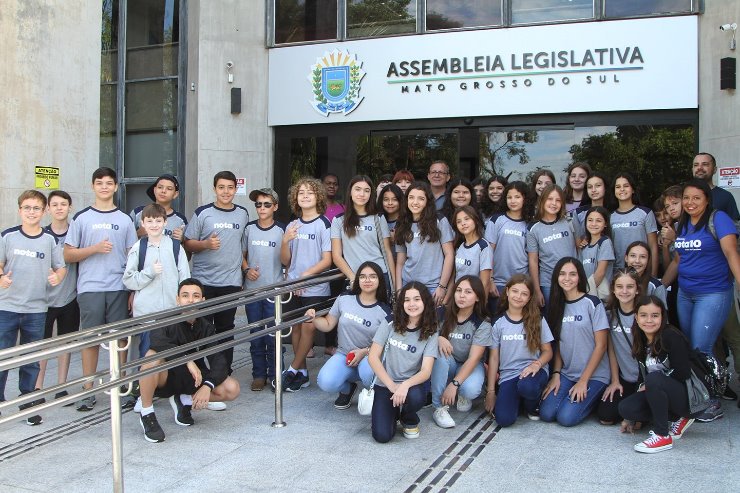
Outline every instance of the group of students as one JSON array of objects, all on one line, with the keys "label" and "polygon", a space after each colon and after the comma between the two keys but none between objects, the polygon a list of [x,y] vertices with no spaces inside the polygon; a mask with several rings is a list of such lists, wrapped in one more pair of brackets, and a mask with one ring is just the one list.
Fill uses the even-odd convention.
[{"label": "group of students", "polygon": [[[600,422],[633,429],[653,418],[655,434],[634,448],[644,453],[665,450],[693,421],[684,408],[686,395],[651,373],[658,372],[685,386],[682,350],[693,346],[711,353],[711,336],[692,329],[693,317],[704,311],[706,276],[694,278],[709,259],[723,295],[735,272],[740,278],[734,224],[723,212],[711,213],[710,186],[696,179],[680,189],[678,209],[675,194],[664,193],[660,239],[655,212],[640,205],[634,180],[622,172],[611,181],[582,162],[571,165],[564,190],[557,186],[551,171],[540,171],[530,185],[497,177],[476,184],[450,177],[445,162],[431,165],[427,184],[404,170],[376,190],[370,177],[359,175],[350,180],[342,208],[319,180],[301,177],[289,190],[288,201],[294,219],[286,226],[275,219],[279,196],[270,188],[250,192],[259,219],[250,223],[246,209],[233,203],[236,187],[234,173],[220,172],[214,178],[215,201],[196,210],[190,222],[170,208],[179,187],[176,178],[164,175],[149,189],[155,203],[136,210],[128,217],[112,206],[116,183],[114,172],[103,167],[92,176],[97,203],[76,215],[64,240],[64,262],[78,265],[77,292],[83,328],[123,319],[129,290],[133,290],[133,315],[144,315],[179,304],[179,284],[189,277],[186,251],[192,255],[192,276],[202,282],[202,299],[318,274],[335,264],[348,278],[349,289],[338,297],[326,317],[315,317],[314,305],[331,297],[329,282],[294,291],[286,310],[305,308],[310,319],[292,330],[293,359],[281,378],[284,391],[297,392],[311,383],[305,361],[313,347],[315,330],[337,332],[337,349],[318,373],[318,387],[338,395],[334,404],[337,409],[348,409],[359,384],[374,388],[372,435],[380,443],[393,438],[398,421],[407,438],[419,436],[419,411],[431,397],[434,421],[444,429],[456,425],[448,409],[454,404],[463,413],[485,389],[485,406],[503,427],[515,423],[521,403],[529,417],[573,427],[597,408]],[[266,336],[251,343],[253,392],[274,381],[274,353]],[[681,294],[699,307],[691,311],[678,307],[685,339],[668,324],[666,286],[673,284],[677,274]],[[188,423],[194,396],[185,391],[170,398],[178,424]],[[151,395],[138,404],[147,440],[160,442],[164,435],[151,424]],[[213,315],[210,321],[216,333],[233,329],[235,309]],[[249,322],[271,317],[274,309],[265,301],[246,305]],[[221,401],[234,398],[240,390],[230,381]],[[11,272],[3,256],[0,281],[3,288]],[[83,374],[94,373],[94,365],[83,351]],[[660,259],[669,260],[662,282],[657,279]],[[118,219],[99,226],[85,215]],[[78,403],[79,410],[93,409],[94,397]],[[232,352],[225,352],[223,365],[230,373]],[[139,349],[141,356],[151,351],[145,336]],[[112,251],[120,258],[118,264],[105,257]],[[24,382],[20,392],[34,390]],[[646,380],[655,381],[656,395]],[[719,257],[725,258],[723,277]],[[669,401],[655,405],[665,394]]]}]

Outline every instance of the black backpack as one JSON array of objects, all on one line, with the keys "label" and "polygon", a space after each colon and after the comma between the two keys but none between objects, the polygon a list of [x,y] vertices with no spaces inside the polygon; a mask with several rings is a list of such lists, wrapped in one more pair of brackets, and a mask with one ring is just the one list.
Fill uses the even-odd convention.
[{"label": "black backpack", "polygon": [[704,353],[695,348],[691,350],[690,359],[692,368],[696,374],[701,380],[706,387],[711,397],[717,398],[723,395],[729,383],[729,373],[726,366],[716,359],[713,355]]},{"label": "black backpack", "polygon": [[[145,260],[148,243],[148,237],[145,236],[140,239],[139,246],[138,271],[142,271],[144,267]],[[172,245],[175,263],[178,267],[179,260],[179,256],[181,245],[179,241],[173,238],[172,239]]]}]

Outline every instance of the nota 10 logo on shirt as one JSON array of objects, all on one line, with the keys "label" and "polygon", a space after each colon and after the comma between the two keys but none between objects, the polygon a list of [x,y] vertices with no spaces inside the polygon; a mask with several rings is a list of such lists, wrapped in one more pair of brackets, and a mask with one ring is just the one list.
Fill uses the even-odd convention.
[{"label": "nota 10 logo on shirt", "polygon": [[408,351],[414,354],[417,350],[416,346],[407,344],[397,340],[391,337],[388,340],[390,346],[393,346],[403,350]]},{"label": "nota 10 logo on shirt", "polygon": [[13,254],[15,255],[28,257],[33,258],[45,259],[45,254],[42,252],[37,252],[25,249],[17,249],[17,248],[13,250]]},{"label": "nota 10 logo on shirt", "polygon": [[579,322],[583,320],[583,316],[581,315],[567,315],[569,316],[564,316],[562,321],[563,323],[572,322],[578,321]]},{"label": "nota 10 logo on shirt", "polygon": [[371,321],[365,319],[357,315],[346,312],[344,312],[342,316],[347,319],[357,323],[366,327],[371,327],[372,324]]},{"label": "nota 10 logo on shirt", "polygon": [[119,225],[115,224],[105,223],[96,223],[98,224],[93,224],[91,227],[92,230],[119,230]]},{"label": "nota 10 logo on shirt", "polygon": [[214,229],[240,229],[240,225],[237,223],[231,223],[222,222],[218,223],[214,223],[213,226]]}]

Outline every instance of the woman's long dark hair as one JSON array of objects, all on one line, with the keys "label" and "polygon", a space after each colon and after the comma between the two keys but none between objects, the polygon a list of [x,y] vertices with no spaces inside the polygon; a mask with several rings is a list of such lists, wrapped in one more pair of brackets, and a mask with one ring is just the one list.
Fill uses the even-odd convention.
[{"label": "woman's long dark hair", "polygon": [[378,286],[376,292],[376,300],[379,302],[388,303],[388,297],[383,271],[375,262],[367,261],[361,264],[358,268],[353,282],[350,291],[353,295],[359,295],[361,291],[359,280],[359,276],[362,270],[367,267],[370,267],[378,277]]},{"label": "woman's long dark hair", "polygon": [[350,238],[354,237],[357,233],[357,228],[360,223],[360,217],[356,210],[352,199],[351,192],[352,188],[355,184],[363,182],[367,183],[370,188],[370,197],[366,205],[365,215],[373,215],[376,213],[375,208],[376,203],[375,190],[372,181],[368,176],[362,175],[355,175],[348,184],[345,200],[345,208],[343,226],[343,231],[346,236]]},{"label": "woman's long dark hair", "polygon": [[[577,162],[572,164],[567,168],[566,173],[566,181],[564,189],[565,198],[567,203],[573,203],[573,190],[570,184],[570,175],[573,170],[577,168],[580,168],[586,171],[586,180],[584,183],[584,187],[582,199],[584,198],[588,200],[586,189],[586,182],[593,172],[591,168],[587,163],[583,162]],[[544,190],[543,193],[544,196]]]},{"label": "woman's long dark hair", "polygon": [[531,222],[534,216],[535,202],[536,193],[523,181],[512,181],[505,187],[502,198],[504,202],[504,209],[507,213],[509,210],[507,200],[507,198],[509,191],[514,190],[520,193],[524,199],[522,210],[522,219],[527,222]]},{"label": "woman's long dark hair", "polygon": [[489,196],[488,190],[491,183],[496,182],[502,184],[505,188],[508,184],[508,180],[506,177],[499,175],[494,175],[486,181],[484,191],[481,207],[484,216],[489,217],[494,214],[505,212],[505,196],[503,195],[499,201],[494,203]]},{"label": "woman's long dark hair", "polygon": [[615,210],[619,205],[619,201],[616,197],[615,188],[617,180],[621,178],[625,179],[630,185],[633,191],[633,194],[631,200],[633,205],[636,206],[641,205],[639,193],[637,186],[637,183],[634,178],[630,173],[626,172],[621,172],[614,176],[612,182],[611,191],[610,193],[615,205]]},{"label": "woman's long dark hair", "polygon": [[394,322],[393,320],[394,331],[402,335],[406,333],[408,326],[409,318],[404,309],[404,300],[407,292],[412,289],[417,290],[420,294],[424,308],[418,327],[420,340],[425,340],[433,335],[437,332],[436,312],[433,299],[427,287],[423,284],[417,281],[412,281],[403,286],[399,293],[394,309]]},{"label": "woman's long dark hair", "polygon": [[557,184],[547,185],[539,197],[537,201],[534,218],[535,222],[541,221],[543,217],[544,205],[548,198],[552,193],[553,191],[557,192],[561,200],[561,208],[556,218],[556,222],[566,217],[566,206],[565,195],[562,189]]},{"label": "woman's long dark hair", "polygon": [[621,277],[629,277],[635,281],[637,287],[636,300],[638,299],[643,291],[641,285],[641,281],[639,275],[635,269],[630,267],[624,267],[615,270],[610,286],[610,294],[606,304],[606,309],[613,315],[615,315],[620,306],[620,302],[614,294],[616,281]]},{"label": "woman's long dark hair", "polygon": [[[682,196],[686,189],[690,187],[698,189],[704,194],[707,199],[708,204],[706,209],[695,226],[694,227],[694,231],[699,231],[707,225],[710,216],[713,210],[711,190],[706,181],[698,179],[692,179],[685,183],[683,186],[681,194]],[[686,210],[683,210],[679,219],[677,232],[680,234],[685,234],[690,223],[690,217]]]},{"label": "woman's long dark hair", "polygon": [[463,234],[458,231],[456,224],[457,218],[460,213],[465,213],[472,219],[475,225],[475,232],[479,238],[483,238],[484,232],[484,226],[479,214],[476,209],[468,205],[459,207],[453,212],[450,223],[455,233],[454,247],[456,248],[465,242],[465,238]]},{"label": "woman's long dark hair", "polygon": [[639,287],[641,293],[647,293],[648,284],[651,279],[651,273],[650,268],[652,261],[652,256],[651,251],[649,246],[646,242],[642,241],[635,241],[630,243],[625,251],[625,265],[626,263],[626,258],[634,247],[640,247],[644,248],[647,252],[647,263],[645,269],[642,274],[638,273],[639,279]]},{"label": "woman's long dark hair", "polygon": [[[644,362],[646,358],[648,348],[650,348],[652,354],[657,354],[663,351],[662,336],[663,332],[668,325],[668,314],[665,306],[659,298],[653,295],[641,297],[637,302],[635,308],[635,319],[631,330],[633,335],[632,356],[639,362]],[[652,344],[648,344],[646,335],[639,326],[638,321],[638,313],[640,308],[649,305],[655,305],[661,309],[661,324],[658,331],[655,335]]]},{"label": "woman's long dark hair", "polygon": [[531,182],[530,186],[531,192],[537,198],[536,188],[537,182],[541,176],[546,176],[550,178],[552,184],[556,184],[556,180],[554,174],[550,170],[546,169],[540,169],[532,175]]},{"label": "woman's long dark hair", "polygon": [[517,284],[524,284],[530,292],[530,298],[526,305],[522,308],[522,321],[526,337],[527,347],[532,354],[535,354],[541,344],[542,315],[536,300],[536,293],[534,284],[532,280],[528,275],[522,274],[514,274],[506,284],[505,291],[501,296],[499,303],[499,312],[504,314],[509,307],[508,296],[508,290],[513,286]]},{"label": "woman's long dark hair", "polygon": [[452,225],[452,216],[457,207],[452,202],[451,198],[453,189],[459,186],[464,186],[469,190],[471,197],[470,206],[477,210],[479,207],[474,187],[470,181],[464,178],[454,178],[448,183],[445,195],[445,200],[442,208],[440,212]]},{"label": "woman's long dark hair", "polygon": [[[427,202],[425,207],[418,222],[417,221],[421,242],[427,241],[434,244],[440,240],[441,234],[437,224],[437,215],[434,198],[429,184],[416,181],[407,190],[406,195],[407,203],[410,191],[419,190],[424,192]],[[404,211],[404,214],[400,215],[396,228],[395,240],[398,245],[402,245],[413,241],[413,234],[412,230],[413,218],[413,214],[409,211]]]},{"label": "woman's long dark hair", "polygon": [[581,204],[581,207],[591,204],[592,200],[588,194],[588,181],[592,178],[597,178],[601,180],[604,186],[603,207],[609,211],[613,211],[616,208],[612,202],[614,193],[610,193],[609,187],[612,182],[609,179],[605,174],[599,171],[593,171],[590,175],[586,182],[584,199]]},{"label": "woman's long dark hair", "polygon": [[399,203],[399,218],[406,213],[406,203],[403,191],[396,184],[389,184],[383,187],[377,199],[376,210],[378,214],[382,214],[387,220],[389,220],[388,216],[383,206],[383,200],[386,192],[391,192]]},{"label": "woman's long dark hair", "polygon": [[564,257],[558,261],[553,270],[550,297],[548,303],[549,308],[546,318],[554,336],[555,340],[559,339],[564,311],[567,300],[565,296],[565,293],[558,283],[558,277],[563,266],[570,263],[574,265],[578,274],[578,279],[577,290],[584,294],[588,292],[588,287],[587,278],[582,264],[577,258],[571,257]]},{"label": "woman's long dark hair", "polygon": [[593,207],[589,208],[584,217],[584,223],[585,237],[590,244],[592,238],[590,233],[587,228],[587,223],[589,215],[593,213],[597,213],[601,215],[604,220],[605,224],[604,230],[602,232],[602,237],[612,238],[612,233],[610,223],[610,215],[607,209],[598,205]]},{"label": "woman's long dark hair", "polygon": [[441,327],[440,336],[448,338],[450,333],[454,331],[458,323],[457,317],[459,312],[459,308],[456,304],[454,294],[462,282],[467,281],[478,298],[473,308],[473,314],[482,320],[486,317],[487,312],[486,307],[486,299],[485,290],[482,282],[478,276],[469,275],[465,275],[455,282],[452,293],[453,295],[447,304],[445,312],[445,317]]}]

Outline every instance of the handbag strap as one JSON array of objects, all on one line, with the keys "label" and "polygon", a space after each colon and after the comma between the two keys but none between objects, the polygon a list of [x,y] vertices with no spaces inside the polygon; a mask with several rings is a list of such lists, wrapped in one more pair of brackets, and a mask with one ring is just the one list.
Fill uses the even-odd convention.
[{"label": "handbag strap", "polygon": [[[386,340],[381,358],[381,364],[383,365],[385,361],[387,353],[389,346],[389,342],[390,338],[394,331],[392,327]],[[377,375],[374,375],[373,379],[369,388],[369,391],[373,389],[376,383],[377,379]]]},{"label": "handbag strap", "polygon": [[376,213],[374,216],[376,234],[381,255],[383,259],[389,277],[390,283],[390,290],[389,297],[392,301],[394,298],[394,293],[393,278],[392,278],[384,247],[384,240],[382,236],[380,225],[379,217]]}]

